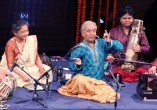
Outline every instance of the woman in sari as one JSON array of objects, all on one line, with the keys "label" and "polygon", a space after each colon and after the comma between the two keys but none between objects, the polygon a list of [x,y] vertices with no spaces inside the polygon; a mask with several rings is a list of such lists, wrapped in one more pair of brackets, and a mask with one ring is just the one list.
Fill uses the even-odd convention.
[{"label": "woman in sari", "polygon": [[[13,69],[12,74],[16,80],[18,88],[19,87],[25,87],[30,90],[34,86],[32,86],[34,82],[33,81],[30,77],[31,76],[35,79],[37,79],[43,74],[50,69],[51,69],[49,66],[42,64],[41,60],[38,54],[37,39],[36,35],[27,36],[29,35],[28,23],[26,21],[22,20],[17,20],[12,26],[12,32],[14,36],[7,42],[5,49],[5,51],[0,64],[0,70],[4,77],[5,75],[3,74],[9,75],[7,71],[11,69],[14,63],[15,63],[21,67],[15,66]],[[43,84],[46,84],[46,79],[44,76],[39,82]],[[52,80],[52,71],[50,71],[49,76],[50,74],[49,81],[50,83]],[[20,68],[23,68],[28,74],[27,74]],[[29,74],[31,75],[29,77],[28,73]]]}]

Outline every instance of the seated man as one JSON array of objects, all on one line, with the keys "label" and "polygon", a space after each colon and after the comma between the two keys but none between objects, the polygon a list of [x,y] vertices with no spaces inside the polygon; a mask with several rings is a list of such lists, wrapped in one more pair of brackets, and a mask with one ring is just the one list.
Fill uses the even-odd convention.
[{"label": "seated man", "polygon": [[[145,33],[141,28],[139,24],[143,24],[142,23],[140,20],[137,22],[135,22],[139,25],[133,25],[135,20],[135,12],[132,7],[128,6],[127,6],[120,8],[119,17],[120,25],[117,26],[110,30],[110,35],[111,39],[117,40],[121,42],[122,43],[124,48],[123,51],[125,58],[124,60],[135,61],[144,61],[144,55],[147,55],[149,52],[150,54],[150,46],[147,38]],[[139,80],[139,74],[142,73],[146,72],[148,68],[146,68],[146,65],[142,65],[138,64],[119,61],[111,63],[113,64],[113,72],[114,74],[118,74],[122,76],[122,80],[128,82],[134,82]],[[135,31],[133,30],[133,26],[135,26],[134,29],[138,29]],[[124,58],[120,56],[119,58],[122,59]],[[132,39],[134,38],[139,38],[137,39]],[[138,33],[135,33],[136,32]],[[134,37],[135,36],[137,37]]]},{"label": "seated man", "polygon": [[[103,78],[104,74],[104,62],[108,53],[112,52],[119,53],[123,48],[122,44],[119,41],[115,40],[111,40],[109,34],[104,33],[104,39],[96,39],[96,33],[97,27],[95,22],[90,21],[86,21],[82,24],[81,29],[81,33],[84,39],[81,43],[77,44],[83,46],[79,46],[72,51],[71,54],[69,61],[69,69],[77,74],[63,86],[57,90],[59,93],[67,96],[71,96],[75,97],[88,99],[104,103],[107,102],[115,102],[116,98],[116,94],[115,92],[108,84],[101,80]],[[118,98],[116,99],[120,99],[120,94],[118,94]]]}]

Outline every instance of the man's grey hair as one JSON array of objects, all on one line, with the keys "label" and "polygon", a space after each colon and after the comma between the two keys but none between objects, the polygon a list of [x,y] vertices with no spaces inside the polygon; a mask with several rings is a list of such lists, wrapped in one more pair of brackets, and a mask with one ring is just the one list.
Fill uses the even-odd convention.
[{"label": "man's grey hair", "polygon": [[86,26],[86,25],[91,24],[93,24],[96,28],[97,31],[97,26],[95,22],[91,21],[85,21],[81,26],[81,30],[80,28],[81,33],[85,30]]}]

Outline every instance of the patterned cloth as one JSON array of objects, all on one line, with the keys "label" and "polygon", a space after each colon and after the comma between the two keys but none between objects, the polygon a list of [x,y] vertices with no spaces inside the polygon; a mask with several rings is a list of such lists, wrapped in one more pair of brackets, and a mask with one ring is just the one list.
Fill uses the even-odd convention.
[{"label": "patterned cloth", "polygon": [[[149,67],[150,66],[144,65],[137,65],[137,69],[133,72],[130,72],[122,70],[120,67],[122,63],[123,62],[114,62],[113,65],[113,72],[116,73],[121,74],[122,76],[123,81],[131,82],[138,81],[139,77],[140,72],[141,73],[145,73]],[[126,53],[127,45],[129,40],[130,34],[126,35],[124,31],[123,30],[121,25],[120,25],[116,27],[112,29],[111,28],[110,35],[111,39],[117,40],[121,42],[123,44],[124,50],[123,48],[123,53]],[[138,60],[142,61],[143,55],[148,54],[150,51],[150,46],[148,42],[148,40],[144,31],[142,29],[139,36],[139,44],[141,47],[141,52],[137,55],[139,55]]]},{"label": "patterned cloth", "polygon": [[[23,69],[34,78],[37,79],[39,78],[41,74],[39,73],[39,69],[37,65],[35,63],[36,57],[38,53],[37,52],[37,37],[34,35],[30,36],[28,36],[25,42],[23,51],[20,57],[17,61],[16,63],[21,67],[25,67]],[[19,51],[18,50],[15,42],[13,39],[13,38],[8,41],[5,49],[5,53],[3,54],[2,59],[0,65],[0,71],[7,71],[8,69],[7,63],[13,64],[15,58],[19,55]],[[16,80],[17,84],[18,87],[22,87],[26,85],[30,85],[34,83],[33,81],[25,82],[23,80],[20,76],[13,72],[12,72]],[[48,66],[43,64],[43,67],[45,71],[49,70],[51,68]],[[41,78],[40,82],[44,84],[46,84],[46,78],[44,77],[45,78]],[[52,80],[52,71],[50,71],[49,75],[50,73],[49,82],[53,81]]]},{"label": "patterned cloth", "polygon": [[[113,53],[119,53],[123,48],[120,42],[115,40],[111,40],[111,43],[107,43],[104,39],[96,39],[94,49],[91,48],[85,40],[79,44],[77,45],[84,45],[81,47],[79,47],[75,49],[75,50],[71,52],[71,54],[69,62],[69,66],[71,70],[77,74],[77,73],[82,74],[86,76],[87,76],[98,79],[102,79],[102,78],[104,74],[104,64],[107,54],[112,52]],[[76,66],[74,61],[72,59],[74,58],[80,58],[82,61],[82,65],[79,67]]]},{"label": "patterned cloth", "polygon": [[[65,86],[63,86],[60,88],[58,90],[59,93],[66,96],[70,96],[75,97],[87,99],[103,103],[109,102],[111,103],[116,101],[116,94],[114,90],[115,89],[113,89],[107,84],[103,81],[101,80],[96,80],[98,79],[87,77],[79,74],[75,76],[72,79],[67,82]],[[118,92],[117,96],[117,100],[121,99],[120,98],[120,94]]]}]

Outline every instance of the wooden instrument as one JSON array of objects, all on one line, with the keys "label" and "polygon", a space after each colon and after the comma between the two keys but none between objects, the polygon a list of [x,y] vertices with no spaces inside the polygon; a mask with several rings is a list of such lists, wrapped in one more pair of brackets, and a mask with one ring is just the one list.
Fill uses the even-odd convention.
[{"label": "wooden instrument", "polygon": [[9,95],[13,94],[13,92],[16,86],[16,83],[14,78],[10,78],[6,77],[5,79],[1,80],[0,81],[0,110],[7,110],[9,106],[10,105],[6,104],[6,100],[7,100]]},{"label": "wooden instrument", "polygon": [[9,94],[14,91],[16,84],[15,80],[12,78],[7,78],[5,79],[0,81],[0,101],[5,100],[7,99]]},{"label": "wooden instrument", "polygon": [[139,77],[139,82],[137,86],[137,89],[136,90],[138,95],[140,95],[143,99],[143,100],[147,101],[152,100],[157,100],[157,72],[156,74],[152,74],[144,73],[146,74],[141,74]]},{"label": "wooden instrument", "polygon": [[[126,53],[126,57],[125,60],[128,61],[133,61],[131,60],[136,61],[138,58],[138,54],[134,52],[132,48],[133,48],[134,45],[139,43],[139,38],[140,32],[143,27],[143,21],[138,19],[135,19],[133,23],[131,33],[130,31],[130,36],[129,41],[127,47]],[[126,62],[126,64],[125,62],[123,66],[122,64],[122,69],[129,71],[132,71],[136,69],[136,65],[134,65],[130,63]]]}]

